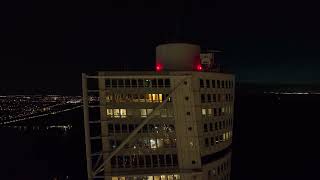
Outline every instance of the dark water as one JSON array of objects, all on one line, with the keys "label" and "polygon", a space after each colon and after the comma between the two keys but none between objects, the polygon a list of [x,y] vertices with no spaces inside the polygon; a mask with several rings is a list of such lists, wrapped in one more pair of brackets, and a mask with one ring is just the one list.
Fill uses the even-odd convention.
[{"label": "dark water", "polygon": [[[288,95],[238,94],[236,97],[233,149],[232,174],[232,180],[244,179],[248,180],[267,179],[320,179],[317,172],[320,160],[318,144],[319,120],[319,108],[320,96],[310,95]],[[36,120],[32,124],[40,124],[44,126],[51,124],[72,124],[72,129],[66,133],[58,130],[42,131],[31,130],[23,131],[11,128],[0,128],[0,168],[1,179],[23,180],[47,180],[56,177],[60,179],[74,179],[81,180],[86,178],[85,159],[82,120],[82,110],[75,110],[74,112],[52,117],[43,121]]]}]

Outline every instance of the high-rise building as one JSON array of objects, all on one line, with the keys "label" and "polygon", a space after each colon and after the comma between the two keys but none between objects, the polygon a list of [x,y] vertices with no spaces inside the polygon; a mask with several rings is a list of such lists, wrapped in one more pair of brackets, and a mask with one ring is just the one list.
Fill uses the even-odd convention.
[{"label": "high-rise building", "polygon": [[[229,150],[232,139],[234,92],[234,75],[222,71],[214,61],[214,51],[201,52],[199,45],[178,43],[158,45],[156,49],[156,56],[155,71],[113,71],[99,72],[96,76],[83,75],[84,114],[85,122],[88,169],[88,179],[101,178],[107,180],[137,180],[141,179],[152,180],[169,180],[180,179],[184,180],[223,179],[230,179],[230,165],[231,150]],[[100,107],[100,116],[97,121],[90,119],[89,112],[90,107]],[[89,103],[90,92],[97,92],[99,96],[99,104],[95,106]],[[98,79],[98,86],[97,90],[87,90],[87,83],[88,79]],[[94,141],[99,142],[101,146],[93,145]],[[98,129],[94,130],[93,125],[97,125]],[[93,137],[96,131],[97,136]],[[102,150],[92,150],[97,148]]]}]

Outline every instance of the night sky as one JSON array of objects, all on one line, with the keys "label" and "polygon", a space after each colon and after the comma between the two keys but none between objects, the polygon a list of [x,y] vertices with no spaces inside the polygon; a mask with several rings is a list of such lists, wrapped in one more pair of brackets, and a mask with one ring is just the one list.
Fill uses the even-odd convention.
[{"label": "night sky", "polygon": [[251,0],[181,1],[164,0],[152,1],[148,0],[126,1],[117,0],[111,1],[92,1],[88,2],[72,1],[20,1],[12,0],[0,5],[0,83],[1,94],[13,92],[28,92],[32,90],[50,90],[54,92],[80,93],[81,72],[90,72],[99,70],[122,69],[153,69],[156,44],[167,42],[191,42],[200,44],[202,48],[217,49],[224,51],[219,56],[217,62],[232,70],[240,81],[295,83],[320,83],[320,44],[319,6],[305,1],[281,1],[275,0],[261,1]]}]

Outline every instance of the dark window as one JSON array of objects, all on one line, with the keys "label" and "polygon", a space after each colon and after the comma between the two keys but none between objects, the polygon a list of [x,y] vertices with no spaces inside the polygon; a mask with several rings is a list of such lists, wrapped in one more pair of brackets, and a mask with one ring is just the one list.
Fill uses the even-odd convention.
[{"label": "dark window", "polygon": [[210,138],[211,144],[212,145],[214,145],[214,138],[212,137]]},{"label": "dark window", "polygon": [[115,149],[117,146],[115,140],[111,139],[112,140],[109,140],[110,147],[113,149]]},{"label": "dark window", "polygon": [[154,132],[155,128],[153,124],[149,124],[149,132]]},{"label": "dark window", "polygon": [[165,79],[165,87],[170,87],[170,79]]},{"label": "dark window", "polygon": [[129,124],[129,133],[131,133],[134,129],[134,125],[133,124]]},{"label": "dark window", "polygon": [[172,166],[172,161],[171,156],[172,155],[168,154],[166,156],[166,165],[168,166]]},{"label": "dark window", "polygon": [[106,79],[105,84],[106,87],[110,87],[111,85],[111,80],[110,79]]},{"label": "dark window", "polygon": [[201,94],[201,103],[205,103],[205,94]]},{"label": "dark window", "polygon": [[137,164],[138,160],[137,162],[137,157],[138,156],[134,155],[132,156],[131,157],[132,167],[135,168],[136,168],[138,163]]},{"label": "dark window", "polygon": [[215,122],[215,130],[218,130],[218,124],[219,123]]},{"label": "dark window", "polygon": [[165,159],[164,155],[159,155],[159,159],[160,167],[164,167],[165,165]]},{"label": "dark window", "polygon": [[138,156],[139,162],[139,167],[142,167],[143,168],[145,163],[144,160],[144,156],[140,155]]},{"label": "dark window", "polygon": [[208,129],[207,124],[204,124],[204,132],[208,132]]},{"label": "dark window", "polygon": [[222,111],[221,108],[218,108],[219,113],[218,113],[220,117],[222,115]]},{"label": "dark window", "polygon": [[144,125],[142,129],[143,133],[148,133],[148,126],[146,125]]},{"label": "dark window", "polygon": [[210,123],[210,131],[213,131],[213,125],[214,124]]},{"label": "dark window", "polygon": [[220,88],[220,80],[217,80],[217,88]]},{"label": "dark window", "polygon": [[226,126],[226,124],[224,120],[223,122],[223,128],[227,127]]},{"label": "dark window", "polygon": [[146,167],[151,167],[151,157],[148,155],[145,156],[146,163]]},{"label": "dark window", "polygon": [[127,128],[127,124],[122,124],[122,131],[123,133],[127,133],[128,129]]},{"label": "dark window", "polygon": [[130,168],[130,156],[124,156],[124,162],[125,168]]},{"label": "dark window", "polygon": [[210,104],[211,100],[211,94],[207,94],[207,102],[209,102]]},{"label": "dark window", "polygon": [[214,80],[212,80],[212,88],[215,88],[216,86],[216,81]]},{"label": "dark window", "polygon": [[215,102],[217,101],[216,94],[213,94],[212,97],[212,101]]},{"label": "dark window", "polygon": [[192,129],[192,127],[189,127],[188,130],[191,131]]},{"label": "dark window", "polygon": [[153,88],[157,88],[157,80],[156,79],[152,79],[152,86]]},{"label": "dark window", "polygon": [[138,79],[138,87],[144,87],[143,84],[143,80],[142,79]]},{"label": "dark window", "polygon": [[206,80],[206,87],[209,88],[210,88],[210,81],[208,80]]},{"label": "dark window", "polygon": [[223,129],[222,128],[222,123],[223,122],[219,121],[219,130]]},{"label": "dark window", "polygon": [[207,138],[205,138],[205,146],[208,147],[209,145],[209,139]]},{"label": "dark window", "polygon": [[124,87],[124,80],[122,79],[118,79],[118,87]]},{"label": "dark window", "polygon": [[124,166],[123,161],[123,157],[121,156],[117,156],[118,164],[118,168],[123,168]]},{"label": "dark window", "polygon": [[204,83],[203,79],[200,79],[200,88],[204,88]]},{"label": "dark window", "polygon": [[185,100],[187,100],[188,102],[189,98],[188,95],[187,97],[186,95]]},{"label": "dark window", "polygon": [[158,79],[158,87],[161,87],[159,88],[164,87],[163,80],[164,79]]},{"label": "dark window", "polygon": [[217,108],[213,108],[214,112],[214,116],[217,116]]},{"label": "dark window", "polygon": [[[197,162],[193,160],[192,163],[193,164],[195,164]],[[196,176],[194,176],[195,178],[193,179],[196,179]]]},{"label": "dark window", "polygon": [[117,80],[116,79],[112,79],[112,87],[116,88],[117,86]]},{"label": "dark window", "polygon": [[115,124],[115,133],[120,133],[120,124]]},{"label": "dark window", "polygon": [[116,163],[117,165],[116,160],[116,156],[113,156],[111,159],[111,168],[116,168]]},{"label": "dark window", "polygon": [[226,82],[222,80],[221,83],[221,87],[224,88],[225,83],[223,82]]},{"label": "dark window", "polygon": [[131,81],[133,89],[134,88],[138,87],[137,86],[137,80],[136,79],[132,79]]},{"label": "dark window", "polygon": [[125,87],[131,87],[131,84],[129,79],[125,79]]},{"label": "dark window", "polygon": [[178,165],[178,161],[177,156],[178,155],[174,154],[172,155],[173,165],[174,166]]},{"label": "dark window", "polygon": [[175,129],[174,125],[171,125],[170,123],[169,127],[171,131],[175,131]]},{"label": "dark window", "polygon": [[108,124],[108,133],[114,133],[114,129],[113,124]]},{"label": "dark window", "polygon": [[157,155],[152,155],[152,161],[153,167],[158,167],[158,159]]},{"label": "dark window", "polygon": [[189,112],[185,113],[188,115],[191,115],[191,113]]}]

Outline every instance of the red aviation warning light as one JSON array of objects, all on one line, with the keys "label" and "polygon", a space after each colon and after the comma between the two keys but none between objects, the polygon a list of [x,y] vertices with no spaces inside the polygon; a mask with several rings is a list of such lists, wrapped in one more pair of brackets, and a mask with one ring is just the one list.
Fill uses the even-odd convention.
[{"label": "red aviation warning light", "polygon": [[158,72],[162,71],[163,67],[161,64],[157,63],[156,66],[156,71]]},{"label": "red aviation warning light", "polygon": [[200,64],[199,63],[196,67],[197,71],[202,71],[203,69],[202,65]]}]

